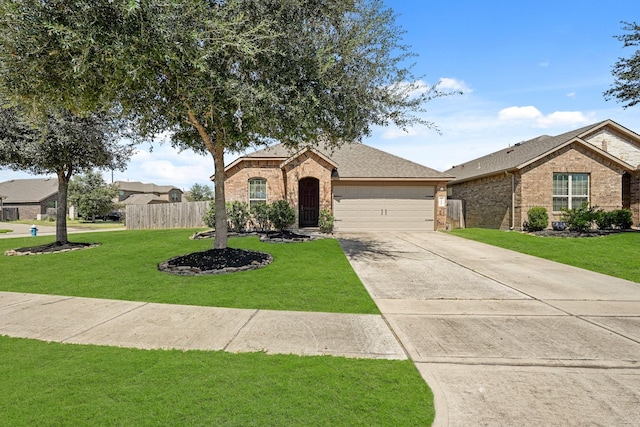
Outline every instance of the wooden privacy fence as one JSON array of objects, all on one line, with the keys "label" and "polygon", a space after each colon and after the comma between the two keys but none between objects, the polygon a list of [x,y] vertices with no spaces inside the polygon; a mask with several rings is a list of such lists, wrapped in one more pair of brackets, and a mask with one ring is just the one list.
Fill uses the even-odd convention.
[{"label": "wooden privacy fence", "polygon": [[209,208],[209,201],[202,201],[198,202],[188,202],[159,204],[139,205],[127,205],[125,218],[126,228],[130,230],[139,229],[158,229],[181,228],[191,228],[206,227],[203,218]]},{"label": "wooden privacy fence", "polygon": [[455,229],[460,228],[465,228],[464,205],[462,200],[456,200],[449,199],[447,202],[447,228]]}]

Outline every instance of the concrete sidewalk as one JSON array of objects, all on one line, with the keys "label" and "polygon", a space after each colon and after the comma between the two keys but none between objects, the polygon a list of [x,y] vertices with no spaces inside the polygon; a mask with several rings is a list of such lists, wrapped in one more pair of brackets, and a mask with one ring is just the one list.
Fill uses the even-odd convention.
[{"label": "concrete sidewalk", "polygon": [[352,265],[421,373],[434,392],[436,409],[435,426],[534,426],[640,425],[640,284],[623,280],[463,239],[444,233],[392,233],[381,234],[347,234],[340,236],[340,241]]},{"label": "concrete sidewalk", "polygon": [[66,343],[102,345],[149,349],[219,350],[231,352],[264,352],[272,354],[327,355],[362,358],[385,359],[407,359],[406,355],[382,317],[378,315],[364,315],[237,309],[162,304],[4,292],[0,292],[0,335]]}]

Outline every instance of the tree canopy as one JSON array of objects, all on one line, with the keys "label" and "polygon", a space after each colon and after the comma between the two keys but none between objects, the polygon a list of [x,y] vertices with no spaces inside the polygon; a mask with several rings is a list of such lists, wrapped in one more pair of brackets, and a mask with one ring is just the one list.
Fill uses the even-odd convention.
[{"label": "tree canopy", "polygon": [[417,123],[432,124],[419,116],[426,101],[444,94],[435,86],[425,88],[411,73],[407,64],[412,55],[401,41],[402,30],[398,28],[392,11],[383,7],[380,0],[195,0],[190,2],[158,0],[92,0],[70,2],[62,0],[0,0],[0,88],[13,102],[28,106],[34,112],[51,103],[80,112],[119,108],[140,136],[147,137],[170,131],[173,145],[213,156],[214,164],[216,216],[216,248],[226,248],[226,222],[224,184],[224,152],[240,152],[251,146],[279,141],[292,148],[307,145],[335,145],[360,141],[376,125],[394,125],[404,128]]},{"label": "tree canopy", "polygon": [[95,217],[109,214],[115,207],[113,200],[118,195],[118,189],[116,185],[112,184],[107,184],[99,172],[90,170],[81,175],[74,176],[69,182],[68,195],[69,202],[76,207],[78,212],[83,218],[95,221]]},{"label": "tree canopy", "polygon": [[[615,79],[610,89],[604,93],[606,100],[615,98],[619,102],[624,103],[623,108],[630,107],[640,103],[640,49],[636,49],[634,53],[628,58],[619,58],[612,68],[612,74]],[[623,22],[623,29],[628,33],[615,37],[623,42],[623,48],[636,46],[640,46],[640,26],[636,23]]]},{"label": "tree canopy", "polygon": [[186,197],[187,201],[191,202],[198,201],[203,201],[214,200],[214,194],[213,190],[210,186],[203,184],[195,183],[190,189]]},{"label": "tree canopy", "polygon": [[132,145],[122,145],[118,140],[120,133],[120,124],[108,116],[102,115],[90,115],[79,117],[69,112],[51,112],[40,122],[23,114],[15,108],[0,108],[0,165],[15,170],[25,171],[34,174],[56,174],[58,181],[58,194],[56,220],[56,242],[68,243],[66,220],[69,181],[74,174],[88,171],[94,168],[123,169],[132,153]]}]

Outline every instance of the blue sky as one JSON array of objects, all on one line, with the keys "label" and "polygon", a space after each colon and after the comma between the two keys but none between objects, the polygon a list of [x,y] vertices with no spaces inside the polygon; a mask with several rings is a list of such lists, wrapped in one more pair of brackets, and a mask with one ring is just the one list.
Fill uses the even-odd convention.
[{"label": "blue sky", "polygon": [[[612,83],[611,68],[618,58],[632,56],[633,50],[622,45],[614,36],[622,34],[621,21],[640,21],[640,2],[636,0],[619,0],[615,2],[584,0],[527,1],[427,0],[384,0],[385,5],[396,11],[398,24],[406,31],[404,40],[418,56],[414,60],[414,74],[430,85],[440,81],[442,86],[462,90],[465,94],[430,101],[424,117],[438,126],[440,133],[424,127],[414,127],[406,133],[394,128],[378,128],[364,143],[441,171],[518,142],[544,134],[554,135],[606,119],[611,119],[640,134],[640,105],[624,110],[616,101],[605,101],[602,94]],[[195,183],[206,183],[213,172],[213,159],[187,151],[179,154],[166,144],[155,144],[152,152],[143,145],[132,158],[127,171],[113,173],[116,180],[134,180],[165,185],[175,185],[186,190]],[[30,176],[0,169],[0,181]],[[238,156],[227,154],[227,164]],[[111,180],[110,172],[104,179]]]}]

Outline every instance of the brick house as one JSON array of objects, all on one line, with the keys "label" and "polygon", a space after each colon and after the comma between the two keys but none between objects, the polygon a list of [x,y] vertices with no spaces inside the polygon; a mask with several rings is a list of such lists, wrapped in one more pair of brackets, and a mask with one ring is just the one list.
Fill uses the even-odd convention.
[{"label": "brick house", "polygon": [[446,220],[446,186],[451,176],[360,143],[352,143],[333,149],[314,148],[308,147],[296,152],[289,151],[284,145],[278,144],[239,158],[225,168],[225,192],[227,201],[242,201],[251,204],[286,200],[297,210],[297,227],[314,227],[318,225],[319,210],[326,209],[334,214],[336,231],[365,230],[431,230],[444,228]]},{"label": "brick house", "polygon": [[530,207],[541,206],[546,208],[551,222],[560,220],[561,208],[578,208],[585,202],[608,211],[623,208],[633,211],[634,224],[640,223],[640,174],[638,170],[640,163],[640,136],[609,119],[556,136],[540,136],[454,167],[445,172],[455,177],[449,184],[449,198],[462,200],[465,207],[465,219],[467,227],[502,228],[521,229]]},{"label": "brick house", "polygon": [[30,220],[38,219],[38,215],[47,214],[47,209],[55,209],[57,205],[58,187],[58,182],[57,178],[38,178],[36,179],[16,179],[7,181],[0,183],[0,194],[2,194],[2,211],[0,218],[4,221],[21,219]]}]

